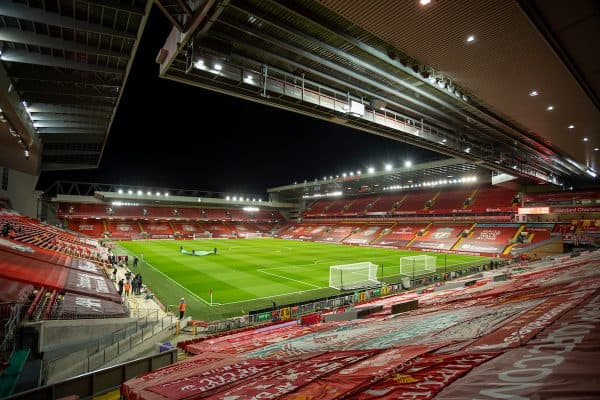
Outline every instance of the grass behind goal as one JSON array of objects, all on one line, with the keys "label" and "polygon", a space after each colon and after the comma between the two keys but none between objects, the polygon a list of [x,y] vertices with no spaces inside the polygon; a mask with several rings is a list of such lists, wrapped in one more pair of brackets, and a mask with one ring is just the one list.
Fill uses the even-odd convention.
[{"label": "grass behind goal", "polygon": [[[371,262],[380,266],[378,277],[384,276],[384,281],[399,281],[399,258],[403,256],[420,255],[425,253],[386,249],[274,239],[248,239],[240,240],[214,239],[185,241],[157,240],[122,242],[122,246],[128,254],[142,256],[149,265],[141,264],[137,271],[142,274],[144,281],[165,305],[175,305],[180,297],[185,297],[189,314],[195,319],[212,320],[247,313],[251,310],[270,307],[273,300],[278,304],[283,304],[338,294],[338,290],[329,288],[330,265]],[[483,263],[488,258],[468,256],[426,253],[437,256],[437,269],[442,272],[445,258],[448,271],[459,269],[455,265],[469,263]],[[212,251],[216,246],[218,255],[193,256],[179,253],[180,245],[187,250]],[[213,292],[213,306],[209,305],[211,288]]]}]

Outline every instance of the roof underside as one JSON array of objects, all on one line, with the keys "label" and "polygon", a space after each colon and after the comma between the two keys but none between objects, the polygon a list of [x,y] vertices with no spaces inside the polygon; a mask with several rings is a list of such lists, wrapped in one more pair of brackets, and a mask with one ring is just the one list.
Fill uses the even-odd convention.
[{"label": "roof underside", "polygon": [[[595,168],[594,149],[600,142],[573,140],[569,124],[577,124],[577,132],[597,140],[600,127],[600,113],[593,100],[596,87],[588,85],[586,91],[535,28],[517,2],[487,1],[433,2],[430,10],[421,9],[417,1],[366,2],[346,0],[301,0],[290,2],[271,0],[203,1],[193,13],[194,18],[174,1],[160,1],[164,12],[186,33],[170,36],[165,45],[169,54],[162,62],[160,75],[166,78],[295,111],[423,147],[497,171],[509,172],[536,182],[583,182],[590,178],[585,169]],[[466,36],[477,32],[476,47],[466,46]],[[532,100],[528,94],[534,87],[543,94]],[[545,108],[550,100],[556,106],[555,113],[548,113]],[[352,102],[364,104],[365,109],[352,112]]]},{"label": "roof underside", "polygon": [[[7,109],[21,115],[21,124],[30,126],[21,133],[27,138],[26,143],[42,142],[41,165],[42,170],[93,168],[98,166],[124,85],[144,27],[151,4],[151,0],[16,0],[0,2],[0,18],[1,68],[12,85],[8,92],[1,93],[3,110]],[[16,164],[15,169],[26,169]]]}]

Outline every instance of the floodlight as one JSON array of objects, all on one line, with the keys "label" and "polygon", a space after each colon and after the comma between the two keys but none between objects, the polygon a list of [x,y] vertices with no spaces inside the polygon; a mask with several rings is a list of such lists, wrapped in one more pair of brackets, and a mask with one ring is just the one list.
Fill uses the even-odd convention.
[{"label": "floodlight", "polygon": [[143,194],[142,190],[138,190],[137,193],[138,195],[142,195]]},{"label": "floodlight", "polygon": [[230,196],[226,196],[226,200],[228,201],[232,198]]},{"label": "floodlight", "polygon": [[151,195],[153,194],[149,191],[148,190],[147,195],[151,196],[149,195]]},{"label": "floodlight", "polygon": [[376,172],[375,171],[374,167],[368,167],[368,173],[372,174],[372,173]]},{"label": "floodlight", "polygon": [[118,192],[118,194],[123,194],[123,190],[121,189],[119,189]]},{"label": "floodlight", "polygon": [[392,164],[389,164],[389,163],[385,165],[385,170],[387,171],[391,171],[393,168]]},{"label": "floodlight", "polygon": [[410,167],[412,166],[412,162],[410,160],[406,160],[404,164],[405,167]]},{"label": "floodlight", "polygon": [[130,195],[134,194],[133,193],[133,192],[130,188],[128,191],[129,196]]}]

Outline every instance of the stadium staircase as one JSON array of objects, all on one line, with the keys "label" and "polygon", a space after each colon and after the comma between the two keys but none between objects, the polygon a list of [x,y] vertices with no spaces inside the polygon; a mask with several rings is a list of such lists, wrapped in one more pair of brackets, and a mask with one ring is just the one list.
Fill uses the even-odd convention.
[{"label": "stadium staircase", "polygon": [[406,248],[410,247],[412,243],[420,237],[424,235],[433,224],[433,222],[430,222],[430,223],[420,230],[422,234],[419,237],[416,233],[415,235],[405,246]]},{"label": "stadium staircase", "polygon": [[473,236],[474,230],[474,229],[477,225],[477,223],[474,223],[468,230],[468,234],[465,236],[461,236],[457,241],[451,248],[451,250],[456,250],[460,245],[462,241]]},{"label": "stadium staircase", "polygon": [[479,188],[475,188],[468,198],[472,200],[468,203],[466,203],[466,198],[464,203],[463,201],[462,209],[466,209],[472,205],[475,200],[477,194],[479,190]]},{"label": "stadium staircase", "polygon": [[438,191],[433,197],[426,202],[424,206],[424,210],[428,210],[434,207],[435,204],[437,200],[440,196],[442,192],[440,191]]},{"label": "stadium staircase", "polygon": [[510,254],[511,251],[513,247],[517,245],[517,239],[526,226],[522,224],[517,230],[516,232],[511,239],[511,244],[510,244],[503,250],[502,254],[505,255]]},{"label": "stadium staircase", "polygon": [[375,243],[386,233],[393,229],[393,228],[399,223],[395,222],[393,224],[388,227],[387,227],[380,232],[374,239],[369,242],[369,244],[371,244]]}]

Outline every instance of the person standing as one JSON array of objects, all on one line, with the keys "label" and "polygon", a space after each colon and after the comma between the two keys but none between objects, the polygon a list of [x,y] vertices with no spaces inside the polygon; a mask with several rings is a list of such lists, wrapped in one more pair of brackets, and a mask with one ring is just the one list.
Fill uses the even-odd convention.
[{"label": "person standing", "polygon": [[179,302],[178,308],[179,314],[179,319],[182,319],[184,315],[186,308],[186,304],[183,297],[182,297]]},{"label": "person standing", "polygon": [[215,246],[214,251],[214,255],[218,254],[217,253],[217,249]]},{"label": "person standing", "polygon": [[119,280],[118,285],[118,292],[121,297],[123,293],[124,282],[124,279],[120,279],[122,280]]},{"label": "person standing", "polygon": [[133,262],[133,266],[136,267],[137,267],[138,263],[138,257],[136,256],[134,256]]}]

